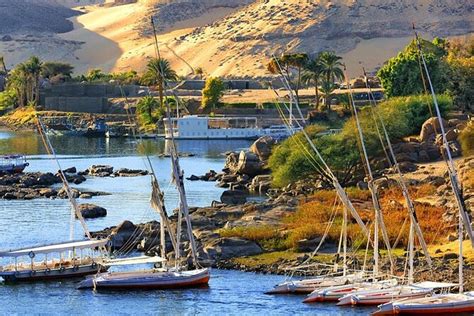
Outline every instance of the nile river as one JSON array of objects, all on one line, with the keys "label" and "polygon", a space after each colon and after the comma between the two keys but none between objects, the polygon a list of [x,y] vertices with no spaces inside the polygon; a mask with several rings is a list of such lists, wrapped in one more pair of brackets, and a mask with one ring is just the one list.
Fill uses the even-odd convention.
[{"label": "nile river", "polygon": [[[304,305],[300,296],[269,296],[262,293],[277,283],[283,281],[285,277],[213,269],[209,288],[171,291],[131,292],[105,292],[79,291],[75,289],[76,281],[54,282],[12,285],[0,285],[0,315],[62,314],[81,315],[197,315],[367,315],[372,309],[337,308],[332,304]],[[127,139],[89,139],[63,136],[50,139],[64,168],[75,166],[79,170],[84,170],[93,164],[108,164],[117,168],[146,169],[144,157],[139,152],[148,151],[152,156],[152,162],[165,195],[168,211],[177,207],[177,194],[170,182],[170,162],[168,158],[160,158],[159,155],[167,151],[165,140],[147,140],[144,145],[137,146],[137,142]],[[68,240],[70,228],[70,207],[67,200],[38,199],[27,201],[14,201],[0,200],[0,250]],[[108,213],[107,217],[86,221],[91,231],[119,224],[126,219],[136,223],[158,219],[149,206],[150,180],[147,176],[132,178],[90,178],[76,188],[107,192],[111,195],[97,197],[83,202],[93,203],[106,208]],[[212,168],[219,172],[224,163],[226,151],[244,149],[251,144],[246,141],[182,141],[177,143],[180,151],[195,154],[193,157],[181,158],[181,164],[186,176],[203,174]],[[26,171],[56,172],[58,168],[45,151],[39,138],[34,133],[18,133],[0,132],[0,154],[17,153],[27,154],[30,165]],[[219,198],[222,191],[211,182],[185,182],[190,206],[204,206]],[[76,238],[82,238],[83,232],[77,222],[74,227]]]}]

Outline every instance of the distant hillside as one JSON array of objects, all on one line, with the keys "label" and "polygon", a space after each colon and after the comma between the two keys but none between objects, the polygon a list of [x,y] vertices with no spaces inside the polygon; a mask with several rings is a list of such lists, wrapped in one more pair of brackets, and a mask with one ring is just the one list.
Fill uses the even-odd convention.
[{"label": "distant hillside", "polygon": [[63,33],[71,31],[74,28],[72,22],[66,19],[78,14],[77,12],[59,5],[55,4],[50,0],[0,0],[0,35],[25,34],[31,34],[44,32],[57,33]]},{"label": "distant hillside", "polygon": [[[474,33],[474,2],[470,0],[243,0],[106,0],[0,0],[0,6],[6,7],[6,18],[0,20],[0,34],[13,33],[19,34],[11,42],[2,43],[0,38],[0,55],[5,55],[9,63],[15,63],[34,53],[46,59],[59,58],[74,64],[78,72],[84,72],[91,68],[99,67],[105,70],[125,71],[131,68],[143,71],[148,57],[154,56],[153,41],[149,16],[154,15],[158,28],[158,37],[162,54],[171,61],[179,74],[186,75],[192,72],[191,67],[202,67],[208,75],[243,77],[257,77],[268,76],[265,65],[273,53],[300,52],[316,53],[322,50],[333,50],[343,56],[352,74],[360,74],[360,62],[369,70],[374,70],[408,43],[413,35],[411,27],[413,21],[422,35],[428,38],[436,36],[446,37]],[[66,7],[104,3],[121,5],[87,6],[86,13],[70,19],[77,28],[68,33],[73,24],[65,19],[76,14]],[[47,32],[67,32],[59,36],[51,35],[48,40],[42,38],[31,44],[25,36],[43,30]]]}]

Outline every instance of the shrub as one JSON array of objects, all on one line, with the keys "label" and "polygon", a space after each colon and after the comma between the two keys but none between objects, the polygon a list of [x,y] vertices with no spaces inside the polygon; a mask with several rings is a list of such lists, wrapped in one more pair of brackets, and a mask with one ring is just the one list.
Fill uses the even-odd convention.
[{"label": "shrub", "polygon": [[223,81],[219,78],[214,77],[210,77],[206,79],[206,83],[204,88],[202,92],[202,101],[201,108],[205,109],[211,107],[216,108],[220,100],[223,95],[225,89]]},{"label": "shrub", "polygon": [[12,89],[11,89],[1,92],[0,93],[0,111],[3,111],[7,109],[15,107],[15,106],[17,102],[17,96],[16,92]]},{"label": "shrub", "polygon": [[[324,159],[343,186],[361,175],[361,155],[359,147],[358,133],[354,117],[344,123],[341,133],[334,135],[327,135],[323,136],[319,134],[324,128],[319,125],[311,125],[307,128],[307,132]],[[318,175],[328,182],[331,182],[321,171],[319,160],[314,158],[314,154],[303,135],[297,134],[275,147],[269,161],[269,165],[274,177],[274,185],[279,187],[284,186],[294,181],[306,178],[310,175]],[[431,98],[427,96],[411,96],[407,97],[399,97],[390,99],[378,105],[378,111],[387,129],[388,135],[393,140],[418,133],[424,121],[430,117],[430,106]],[[376,157],[382,154],[382,147],[379,140],[377,129],[374,123],[372,110],[370,106],[357,110],[363,132],[365,146],[370,157]],[[446,113],[452,104],[451,98],[445,95],[436,96],[442,113]]]}]

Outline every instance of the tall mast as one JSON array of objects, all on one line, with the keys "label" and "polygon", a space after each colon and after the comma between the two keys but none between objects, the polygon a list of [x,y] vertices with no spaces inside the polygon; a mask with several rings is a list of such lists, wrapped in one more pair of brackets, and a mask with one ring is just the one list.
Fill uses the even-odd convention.
[{"label": "tall mast", "polygon": [[418,35],[413,24],[417,46],[430,88],[431,94],[439,123],[442,137],[444,153],[446,154],[447,158],[445,157],[450,180],[453,192],[458,205],[459,213],[459,226],[458,230],[459,238],[459,293],[463,292],[463,227],[464,226],[471,241],[471,246],[474,247],[474,236],[469,217],[466,211],[461,189],[456,169],[452,157],[450,148],[447,140],[442,118],[434,89],[426,62]]},{"label": "tall mast", "polygon": [[[401,171],[388,134],[385,124],[376,107],[377,106],[376,101],[371,88],[368,82],[368,78],[364,68],[363,69],[365,84],[369,92],[369,100],[372,112],[375,113],[374,120],[377,127],[377,118],[380,123],[388,147],[390,156],[393,162],[393,166],[399,177],[398,181],[407,205],[410,221],[409,244],[411,244],[412,252],[414,251],[415,232],[417,236],[425,256],[427,263],[431,268],[432,261],[420,226],[417,219],[415,208],[409,193],[405,180]],[[409,273],[408,282],[412,284],[413,280],[414,269],[413,262],[414,258],[413,253],[409,254]]]},{"label": "tall mast", "polygon": [[[199,265],[197,259],[197,249],[196,244],[192,230],[192,226],[189,211],[184,184],[184,174],[179,163],[179,158],[174,137],[173,125],[171,119],[171,111],[169,103],[167,99],[165,99],[167,118],[166,123],[171,134],[170,154],[171,158],[173,180],[179,193],[179,199],[180,203],[179,208],[177,226],[177,230],[176,265],[177,269],[180,258],[180,252],[181,224],[182,216],[184,216],[186,224],[187,232],[191,247],[193,262],[197,268]],[[154,34],[157,57],[160,58],[160,53],[154,20],[152,16],[151,21]],[[163,70],[159,68],[159,74],[164,85],[166,85],[166,81],[163,75]],[[164,88],[166,94],[166,89],[164,86]]]},{"label": "tall mast", "polygon": [[458,205],[459,212],[470,240],[473,248],[474,248],[474,234],[469,217],[465,207],[464,201],[462,197],[461,188],[458,178],[457,172],[453,161],[450,148],[447,140],[443,122],[437,99],[426,62],[417,32],[415,30],[415,37],[417,45],[429,85],[433,101],[440,127],[442,138],[444,152],[446,153],[447,157],[446,163],[453,192]]},{"label": "tall mast", "polygon": [[379,247],[379,228],[381,228],[383,238],[386,244],[387,249],[392,271],[393,272],[394,263],[391,254],[391,249],[387,233],[385,227],[378,197],[378,191],[374,183],[374,179],[368,156],[363,135],[362,130],[358,116],[357,111],[353,97],[352,90],[350,84],[348,80],[347,73],[345,73],[349,94],[350,100],[353,110],[359,137],[361,145],[367,173],[369,190],[371,194],[375,212],[374,239],[374,270],[373,268],[374,275],[379,275],[379,257],[378,253]]}]

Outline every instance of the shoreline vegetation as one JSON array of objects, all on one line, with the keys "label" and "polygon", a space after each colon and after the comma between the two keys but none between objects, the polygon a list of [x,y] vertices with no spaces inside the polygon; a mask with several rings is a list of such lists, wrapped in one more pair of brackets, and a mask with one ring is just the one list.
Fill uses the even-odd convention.
[{"label": "shoreline vegetation", "polygon": [[[280,274],[303,263],[336,263],[341,261],[337,253],[341,222],[341,207],[329,180],[300,133],[280,142],[267,138],[258,139],[248,151],[227,154],[223,172],[211,171],[203,176],[190,176],[191,181],[216,181],[216,185],[226,189],[221,198],[210,206],[190,209],[194,232],[199,242],[199,260],[204,264],[217,267]],[[376,106],[394,144],[395,155],[406,178],[418,213],[421,227],[434,258],[434,268],[429,271],[420,252],[416,253],[416,277],[422,279],[429,274],[433,280],[450,281],[457,279],[456,231],[457,212],[445,168],[441,162],[442,154],[439,124],[434,118],[431,97],[427,95],[419,69],[416,45],[412,43],[385,64],[377,73],[386,97]],[[267,69],[271,74],[286,76],[296,97],[309,108],[306,131],[343,186],[365,222],[373,224],[373,208],[360,154],[359,142],[349,104],[343,93],[335,93],[336,89],[347,91],[341,58],[332,52],[322,52],[314,57],[303,53],[287,54],[268,60]],[[143,132],[155,132],[164,115],[166,102],[176,107],[176,99],[166,97],[165,79],[180,82],[179,76],[165,59],[151,59],[143,77],[133,71],[117,74],[104,74],[97,68],[82,76],[73,79],[70,65],[59,63],[45,63],[33,57],[11,71],[2,73],[7,80],[6,90],[0,93],[0,109],[10,111],[0,119],[2,126],[15,129],[34,128],[36,115],[59,115],[68,116],[73,114],[44,111],[40,101],[40,88],[42,80],[49,84],[75,81],[81,83],[105,83],[113,85],[142,84],[155,88],[154,93],[136,98],[134,117]],[[474,39],[464,43],[437,39],[422,42],[433,79],[439,104],[445,120],[449,145],[457,161],[467,207],[474,210],[474,124],[472,120],[473,102]],[[404,271],[408,229],[406,206],[401,192],[397,187],[384,147],[380,146],[377,127],[373,123],[371,106],[360,106],[358,110],[371,163],[380,189],[380,200],[390,242],[393,247],[400,276]],[[152,248],[149,253],[157,252],[156,238],[159,234],[159,225],[155,222],[135,224],[125,220],[122,224],[93,233],[97,237],[111,237],[115,249],[126,245],[140,250]],[[209,77],[202,92],[203,98],[196,104],[186,101],[184,107],[188,112],[212,115],[219,109],[228,109],[233,106],[222,102],[226,89],[222,79]],[[363,264],[367,243],[356,224],[349,222],[350,265],[360,268]],[[474,290],[474,252],[470,249],[465,252],[466,289]],[[248,194],[260,194],[266,198],[261,202],[246,202]],[[314,90],[314,96],[305,99],[300,93],[302,87]],[[320,253],[310,257],[325,234],[326,239]],[[333,135],[323,135],[326,130],[336,127],[341,131]],[[255,109],[266,107],[261,103],[255,102]],[[240,107],[253,109],[253,102]],[[159,69],[167,69],[161,75]],[[199,77],[206,72],[201,69]]]}]

